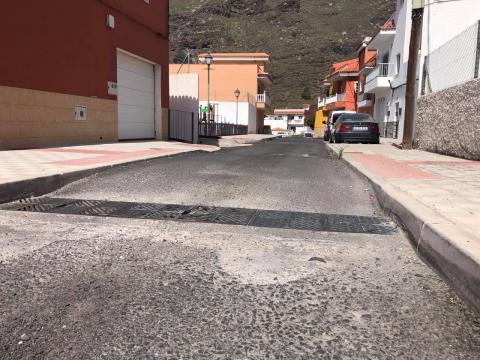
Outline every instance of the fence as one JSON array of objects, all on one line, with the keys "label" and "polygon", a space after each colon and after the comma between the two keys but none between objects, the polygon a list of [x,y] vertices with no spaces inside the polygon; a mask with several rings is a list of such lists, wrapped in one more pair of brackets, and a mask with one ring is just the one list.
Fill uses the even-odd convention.
[{"label": "fence", "polygon": [[205,122],[200,123],[198,128],[199,130],[199,136],[206,137],[216,137],[234,135],[244,135],[248,133],[248,126],[242,125],[238,125],[225,123]]},{"label": "fence", "polygon": [[421,94],[424,95],[449,88],[479,77],[480,55],[480,21],[425,57],[422,76],[422,81]]},{"label": "fence", "polygon": [[169,110],[169,139],[184,142],[193,143],[195,138],[194,134],[195,130],[195,114],[191,112],[180,111],[176,110]]}]

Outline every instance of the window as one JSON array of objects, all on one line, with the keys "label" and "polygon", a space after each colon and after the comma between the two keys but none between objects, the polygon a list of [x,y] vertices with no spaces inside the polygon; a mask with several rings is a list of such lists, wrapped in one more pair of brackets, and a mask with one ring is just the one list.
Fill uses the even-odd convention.
[{"label": "window", "polygon": [[400,71],[401,63],[401,54],[397,54],[396,59],[396,70],[395,75],[399,75]]}]

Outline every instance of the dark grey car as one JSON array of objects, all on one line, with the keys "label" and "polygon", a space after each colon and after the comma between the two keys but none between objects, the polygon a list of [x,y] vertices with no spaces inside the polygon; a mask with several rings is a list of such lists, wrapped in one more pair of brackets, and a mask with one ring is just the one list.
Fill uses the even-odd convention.
[{"label": "dark grey car", "polygon": [[339,143],[344,142],[352,142],[371,143],[378,144],[379,142],[380,136],[378,123],[368,114],[342,114],[336,122],[331,135],[331,142]]}]

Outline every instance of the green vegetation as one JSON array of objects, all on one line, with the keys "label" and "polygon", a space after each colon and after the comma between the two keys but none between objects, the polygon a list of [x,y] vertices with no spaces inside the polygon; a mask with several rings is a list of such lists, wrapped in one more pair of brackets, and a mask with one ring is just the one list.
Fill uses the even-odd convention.
[{"label": "green vegetation", "polygon": [[315,120],[316,116],[314,113],[307,121],[307,125],[312,129],[316,128],[315,127]]},{"label": "green vegetation", "polygon": [[274,107],[298,106],[306,101],[302,98],[307,83],[312,99],[318,95],[325,73],[332,62],[343,60],[356,55],[354,51],[364,37],[373,35],[380,25],[386,21],[394,9],[395,0],[226,0],[170,0],[171,60],[183,59],[185,49],[191,49],[194,53],[208,50],[233,52],[242,51],[270,53],[272,59],[270,69],[274,82],[270,92]]}]

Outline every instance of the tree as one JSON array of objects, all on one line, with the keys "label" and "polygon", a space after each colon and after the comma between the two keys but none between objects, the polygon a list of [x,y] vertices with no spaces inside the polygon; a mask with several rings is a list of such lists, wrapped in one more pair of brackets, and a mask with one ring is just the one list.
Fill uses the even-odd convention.
[{"label": "tree", "polygon": [[311,98],[311,92],[309,87],[307,86],[306,86],[303,91],[302,94],[302,99],[306,100],[310,100]]},{"label": "tree", "polygon": [[312,129],[316,128],[315,127],[316,114],[314,113],[307,121],[307,125]]}]

